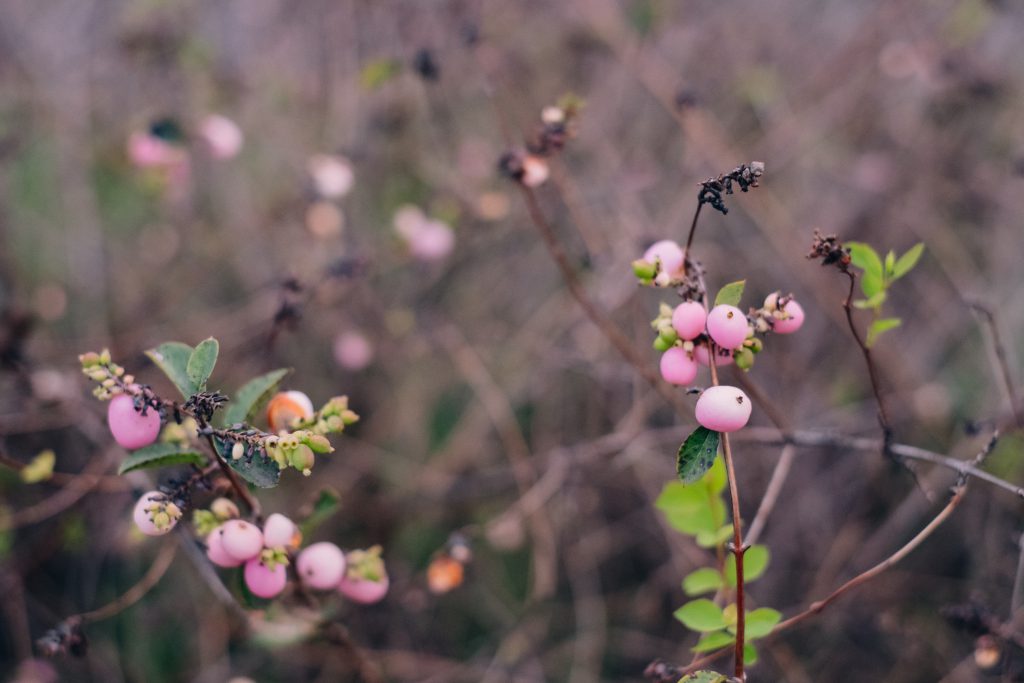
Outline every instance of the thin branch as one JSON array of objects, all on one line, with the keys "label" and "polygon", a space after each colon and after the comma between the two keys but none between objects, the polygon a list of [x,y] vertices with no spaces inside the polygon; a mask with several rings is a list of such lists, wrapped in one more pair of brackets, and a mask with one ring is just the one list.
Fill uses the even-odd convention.
[{"label": "thin branch", "polygon": [[983,318],[989,330],[996,361],[1004,386],[1013,416],[1017,427],[1024,426],[1024,415],[1021,411],[1021,406],[1009,364],[1007,355],[994,314],[987,306],[977,301],[969,301],[969,305]]},{"label": "thin branch", "polygon": [[[160,551],[147,572],[140,580],[123,594],[111,602],[97,609],[77,615],[83,623],[90,623],[106,619],[117,615],[143,598],[162,578],[170,566],[176,554],[177,546],[171,543],[163,543]],[[68,617],[72,619],[77,617]]]}]

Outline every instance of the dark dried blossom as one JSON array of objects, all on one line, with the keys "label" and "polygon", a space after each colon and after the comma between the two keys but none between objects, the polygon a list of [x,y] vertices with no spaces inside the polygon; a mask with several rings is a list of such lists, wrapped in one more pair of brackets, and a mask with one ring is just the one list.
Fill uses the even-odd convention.
[{"label": "dark dried blossom", "polygon": [[822,235],[821,231],[815,230],[811,249],[806,257],[810,259],[822,259],[822,266],[836,265],[841,270],[845,272],[851,262],[850,250],[843,246],[836,235]]},{"label": "dark dried blossom", "polygon": [[710,178],[700,183],[700,190],[698,194],[699,204],[709,204],[715,209],[724,214],[728,214],[728,209],[724,204],[723,195],[730,195],[734,193],[734,185],[739,186],[741,192],[745,192],[754,187],[758,187],[758,179],[763,175],[765,167],[763,162],[754,161],[749,164],[743,164],[727,173],[714,178]]}]

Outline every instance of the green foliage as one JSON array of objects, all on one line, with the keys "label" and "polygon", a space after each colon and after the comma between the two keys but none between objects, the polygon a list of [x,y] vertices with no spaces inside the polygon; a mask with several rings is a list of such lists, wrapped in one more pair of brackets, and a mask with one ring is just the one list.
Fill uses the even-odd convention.
[{"label": "green foliage", "polygon": [[239,459],[233,459],[231,454],[233,443],[228,443],[219,438],[214,438],[214,442],[221,457],[226,460],[229,466],[251,484],[259,488],[273,488],[279,484],[281,470],[277,463],[272,459],[261,449],[257,450],[251,457],[243,457]]},{"label": "green foliage", "polygon": [[711,592],[717,592],[723,585],[723,579],[721,573],[716,569],[709,567],[704,567],[696,570],[685,577],[682,585],[685,593],[689,596],[693,596]]},{"label": "green foliage", "polygon": [[887,299],[889,290],[893,283],[911,271],[921,259],[924,251],[924,244],[919,242],[898,258],[895,252],[890,250],[883,259],[872,246],[861,242],[848,242],[844,244],[849,249],[853,266],[861,270],[861,289],[865,298],[854,301],[853,305],[857,308],[871,310],[873,314],[873,320],[864,343],[870,348],[882,333],[900,326],[901,322],[900,318],[882,318],[882,307]]},{"label": "green foliage", "polygon": [[176,386],[185,399],[193,394],[191,381],[187,371],[187,367],[193,351],[192,346],[179,342],[166,342],[153,349],[146,351],[146,354]]},{"label": "green foliage", "polygon": [[331,487],[320,490],[312,506],[310,514],[298,525],[303,537],[309,537],[316,528],[339,510],[341,498],[339,493]]},{"label": "green foliage", "polygon": [[702,533],[717,534],[726,520],[726,508],[721,496],[726,484],[725,467],[721,460],[718,460],[699,482],[689,485],[676,481],[670,482],[666,485],[654,505],[665,514],[668,523],[676,530],[686,535],[695,536]]},{"label": "green foliage", "polygon": [[291,370],[286,368],[274,370],[249,381],[238,390],[224,413],[224,424],[229,425],[240,423],[251,423],[273,395],[278,390],[280,383]]},{"label": "green foliage", "polygon": [[175,443],[156,443],[133,452],[121,463],[117,474],[124,474],[131,471],[184,464],[190,464],[200,466],[206,463],[206,458],[200,453]]},{"label": "green foliage", "polygon": [[745,280],[740,280],[728,284],[722,287],[716,295],[714,303],[716,306],[721,305],[739,306],[745,287]]},{"label": "green foliage", "polygon": [[680,679],[679,683],[727,683],[728,679],[723,675],[713,671],[705,670],[701,670],[687,675]]},{"label": "green foliage", "polygon": [[713,465],[717,456],[720,437],[719,433],[700,426],[691,433],[680,447],[677,456],[677,472],[680,479],[685,483],[693,483],[702,477]]},{"label": "green foliage", "polygon": [[745,640],[755,640],[769,635],[775,627],[781,620],[782,615],[779,611],[769,608],[759,608],[747,613],[745,621]]},{"label": "green foliage", "polygon": [[691,630],[702,632],[711,632],[726,628],[726,624],[722,608],[709,599],[702,598],[687,603],[676,610],[674,616]]},{"label": "green foliage", "polygon": [[217,340],[211,337],[199,343],[192,352],[186,366],[186,372],[194,394],[206,390],[207,382],[215,366],[219,352],[219,344]]},{"label": "green foliage", "polygon": [[731,646],[735,640],[735,636],[724,630],[719,630],[703,634],[697,644],[690,650],[696,653],[700,653],[718,650],[724,647]]}]

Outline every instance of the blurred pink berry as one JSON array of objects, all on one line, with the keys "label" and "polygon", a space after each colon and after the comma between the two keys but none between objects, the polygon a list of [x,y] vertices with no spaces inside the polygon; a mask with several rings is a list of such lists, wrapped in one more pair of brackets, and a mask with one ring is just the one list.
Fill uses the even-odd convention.
[{"label": "blurred pink berry", "polygon": [[374,350],[369,339],[359,331],[346,331],[336,337],[333,347],[333,354],[336,361],[342,368],[353,371],[357,371],[366,367],[373,360]]},{"label": "blurred pink berry", "polygon": [[772,330],[777,333],[782,334],[790,334],[795,332],[800,329],[804,321],[805,315],[801,305],[796,301],[791,299],[782,307],[782,311],[787,317],[780,319],[775,319],[773,325]]},{"label": "blurred pink berry", "polygon": [[715,386],[707,389],[700,396],[696,404],[695,413],[697,421],[707,429],[720,432],[733,432],[745,426],[750,418],[752,407],[751,401],[743,391],[738,388],[730,386]]},{"label": "blurred pink berry", "polygon": [[389,590],[389,578],[385,576],[378,581],[345,577],[340,582],[338,586],[340,593],[350,600],[362,604],[373,604],[383,599]]},{"label": "blurred pink berry", "polygon": [[130,134],[127,145],[127,154],[132,164],[140,168],[149,168],[173,165],[180,161],[183,152],[174,146],[161,138],[146,132],[137,131]]},{"label": "blurred pink berry", "polygon": [[221,546],[227,555],[239,561],[247,561],[258,556],[264,547],[263,540],[263,535],[259,528],[252,524],[241,520],[230,520],[220,527],[221,533]]},{"label": "blurred pink berry", "polygon": [[233,568],[241,565],[244,562],[230,555],[224,550],[222,541],[223,527],[219,527],[208,534],[206,539],[207,551],[207,557],[214,565],[225,568]]},{"label": "blurred pink berry", "polygon": [[681,338],[685,340],[692,340],[704,332],[707,319],[707,313],[702,304],[694,301],[690,301],[679,304],[672,313],[672,325]]},{"label": "blurred pink berry", "polygon": [[303,550],[298,556],[296,563],[297,573],[303,583],[315,589],[322,590],[328,590],[336,588],[344,575],[346,564],[345,554],[333,543],[322,542],[311,545]]},{"label": "blurred pink berry", "polygon": [[522,172],[521,182],[528,187],[537,187],[544,183],[549,178],[550,172],[548,164],[543,158],[535,155],[526,155],[522,160]]},{"label": "blurred pink berry", "polygon": [[428,220],[420,226],[419,230],[409,237],[408,242],[410,251],[415,258],[424,261],[436,261],[444,258],[453,250],[455,242],[455,237],[453,229],[442,221],[434,220]]},{"label": "blurred pink berry", "polygon": [[748,320],[741,310],[732,305],[722,304],[714,307],[709,313],[706,322],[708,333],[717,345],[727,349],[736,349],[742,345],[748,334]]},{"label": "blurred pink berry", "polygon": [[281,593],[287,584],[287,575],[286,564],[276,563],[273,569],[269,569],[259,558],[252,558],[245,563],[244,574],[245,583],[250,591],[256,596],[267,599],[275,597]]},{"label": "blurred pink berry", "polygon": [[125,394],[119,394],[111,399],[108,406],[108,424],[111,432],[118,444],[127,449],[134,450],[150,445],[155,441],[160,431],[161,421],[158,411],[152,407],[148,407],[145,415],[135,409],[133,397]]},{"label": "blurred pink berry", "polygon": [[297,541],[302,537],[294,522],[282,514],[274,513],[267,518],[263,528],[263,543],[266,548],[292,548],[297,546]]},{"label": "blurred pink berry", "polygon": [[685,350],[679,347],[671,347],[663,354],[660,361],[660,369],[663,379],[672,384],[683,386],[691,384],[697,376],[697,364]]},{"label": "blurred pink berry", "polygon": [[684,253],[680,246],[672,240],[663,240],[654,243],[644,252],[643,259],[653,264],[660,260],[659,277],[664,276],[658,283],[663,286],[667,285],[669,281],[682,278],[685,272],[684,267]]},{"label": "blurred pink berry", "polygon": [[317,192],[323,197],[330,199],[336,199],[348,194],[354,183],[354,173],[348,160],[341,156],[318,154],[310,158],[307,167]]},{"label": "blurred pink berry", "polygon": [[[727,366],[733,363],[733,355],[731,350],[718,348],[715,363],[716,367],[720,367]],[[694,357],[697,362],[704,366],[709,366],[709,361],[708,348],[706,344],[698,344],[694,350]]]},{"label": "blurred pink berry", "polygon": [[146,536],[160,536],[169,533],[176,525],[182,514],[180,509],[164,494],[158,491],[151,491],[144,494],[137,502],[133,511],[133,518],[136,525]]},{"label": "blurred pink berry", "polygon": [[227,117],[216,114],[211,114],[204,118],[199,126],[199,133],[215,158],[224,160],[235,157],[241,149],[244,139],[243,133],[237,124]]}]

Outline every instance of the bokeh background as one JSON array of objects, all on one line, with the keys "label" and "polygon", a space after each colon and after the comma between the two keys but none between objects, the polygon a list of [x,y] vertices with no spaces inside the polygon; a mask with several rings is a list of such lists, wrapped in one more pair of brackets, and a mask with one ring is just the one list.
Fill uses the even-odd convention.
[{"label": "bokeh background", "polygon": [[[923,240],[927,255],[887,303],[904,324],[881,339],[877,353],[899,441],[969,459],[1009,408],[988,335],[966,301],[983,300],[996,314],[1015,382],[1024,340],[1020,258],[1024,245],[1024,6],[1010,0],[693,2],[588,0],[525,2],[4,0],[0,16],[0,450],[20,462],[52,447],[59,472],[113,472],[120,455],[77,367],[77,353],[109,346],[121,363],[164,392],[170,388],[141,352],[165,340],[221,339],[221,359],[212,383],[229,393],[252,375],[285,365],[296,369],[288,382],[319,401],[346,392],[362,418],[307,480],[295,475],[262,497],[266,508],[297,516],[324,485],[341,493],[341,509],[316,535],[348,547],[383,544],[393,592],[377,607],[337,606],[340,620],[389,681],[638,681],[653,657],[686,663],[695,637],[671,617],[684,598],[679,581],[708,555],[667,526],[652,502],[674,474],[675,450],[690,428],[616,353],[571,298],[528,217],[517,187],[497,174],[497,159],[535,125],[541,108],[571,91],[587,102],[574,139],[538,196],[594,301],[611,314],[654,368],[649,321],[669,294],[637,288],[628,265],[654,239],[684,239],[701,180],[755,159],[768,165],[761,189],[729,199],[727,217],[706,210],[695,245],[712,287],[746,277],[749,305],[772,290],[792,291],[809,314],[801,334],[770,340],[750,376],[797,427],[874,437],[878,430],[865,367],[842,321],[843,277],[805,259],[814,227],[900,252]],[[1006,621],[1017,563],[1022,503],[1009,494],[974,482],[956,516],[907,560],[807,624],[765,644],[751,681],[1020,681],[1011,655],[1004,673],[987,676],[973,664],[974,636],[942,615],[966,603]],[[139,580],[163,542],[136,537],[127,514],[145,478],[81,489],[66,481],[29,485],[3,471],[0,549],[0,678],[24,682],[33,641],[64,617],[103,604]],[[51,661],[62,681],[354,681],[350,658],[322,638],[302,643],[246,622],[214,598],[196,565],[180,552],[165,578],[144,600],[115,618],[89,626],[90,653]],[[757,602],[792,614],[902,545],[938,510],[903,473],[872,452],[803,447],[764,535],[773,561],[750,592]],[[186,175],[138,167],[127,154],[128,137],[169,116],[185,130]],[[454,250],[437,260],[419,260],[394,227],[395,212],[409,203],[454,228]],[[466,535],[475,554],[463,585],[441,596],[427,590],[424,570],[456,530]],[[753,516],[780,449],[743,439],[736,447],[744,515]],[[351,192],[324,202],[308,167],[316,154],[341,154],[354,172]],[[246,137],[237,157],[217,160],[195,131],[212,112],[234,120]],[[1013,482],[1024,482],[1020,439],[1010,430],[985,467]],[[343,367],[335,348],[344,332],[363,335],[374,354],[365,368]],[[939,499],[950,476],[920,470]]]}]

